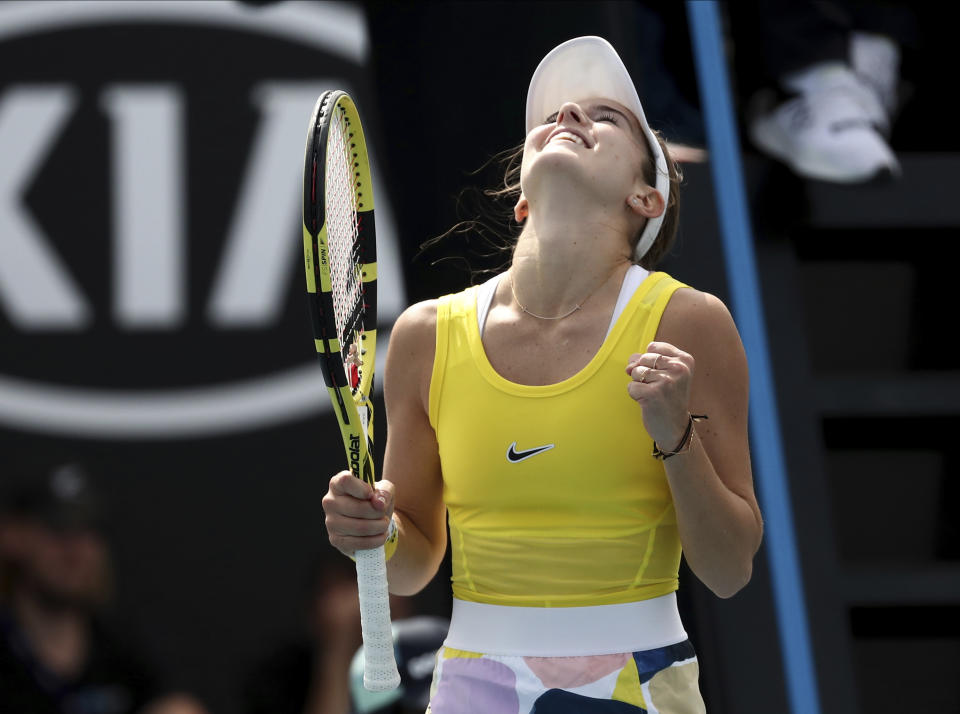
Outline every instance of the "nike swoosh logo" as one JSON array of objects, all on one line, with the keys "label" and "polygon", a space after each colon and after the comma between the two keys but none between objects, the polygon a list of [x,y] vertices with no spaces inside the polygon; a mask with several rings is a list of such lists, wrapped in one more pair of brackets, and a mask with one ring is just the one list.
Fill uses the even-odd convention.
[{"label": "nike swoosh logo", "polygon": [[550,449],[554,448],[555,444],[551,444],[521,451],[516,451],[516,441],[514,441],[507,450],[506,457],[509,462],[513,463],[517,463]]}]

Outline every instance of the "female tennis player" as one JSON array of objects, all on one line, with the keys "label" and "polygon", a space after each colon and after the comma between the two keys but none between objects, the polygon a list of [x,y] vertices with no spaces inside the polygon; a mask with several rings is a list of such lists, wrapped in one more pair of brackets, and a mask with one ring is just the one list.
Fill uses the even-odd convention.
[{"label": "female tennis player", "polygon": [[720,597],[730,597],[749,581],[763,526],[753,487],[747,437],[748,377],[744,351],[732,318],[720,300],[652,270],[676,234],[678,173],[663,144],[648,126],[634,85],[616,51],[601,37],[580,37],[559,45],[544,58],[531,79],[515,218],[522,225],[509,269],[479,287],[412,306],[395,323],[384,374],[388,433],[383,479],[375,490],[345,471],[333,477],[323,503],[331,543],[346,554],[383,544],[389,528],[398,532],[388,565],[390,590],[399,594],[416,594],[436,574],[446,549],[449,516],[454,604],[449,635],[436,660],[430,714],[548,712],[702,712],[697,659],[676,609],[680,548],[695,575]]}]

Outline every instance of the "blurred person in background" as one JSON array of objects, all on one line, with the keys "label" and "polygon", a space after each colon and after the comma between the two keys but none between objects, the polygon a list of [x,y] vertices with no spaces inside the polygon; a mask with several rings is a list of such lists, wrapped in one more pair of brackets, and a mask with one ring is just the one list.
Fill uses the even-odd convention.
[{"label": "blurred person in background", "polygon": [[161,694],[154,676],[138,655],[107,630],[102,621],[111,597],[113,579],[108,545],[104,536],[101,504],[86,473],[78,465],[68,464],[49,470],[6,470],[0,483],[0,711],[21,714],[205,714],[203,706],[187,694]]},{"label": "blurred person in background", "polygon": [[353,714],[424,714],[429,703],[431,683],[436,662],[436,656],[447,634],[449,627],[449,619],[433,616],[417,616],[393,621],[393,635],[396,660],[402,683],[397,689],[385,692],[370,692],[363,685],[364,658],[362,645],[354,656],[350,669],[350,695]]},{"label": "blurred person in background", "polygon": [[412,616],[414,607],[412,598],[392,596],[390,605],[393,618],[395,648],[402,679],[401,687],[390,692],[372,693],[363,688],[363,654],[356,575],[353,563],[345,559],[326,558],[317,562],[309,580],[304,637],[281,647],[256,664],[243,686],[244,714],[388,714],[412,712],[423,713],[427,705],[436,653],[446,634],[450,620],[438,617]]},{"label": "blurred person in background", "polygon": [[900,80],[901,45],[916,42],[915,17],[904,3],[852,0],[794,2],[790,0],[752,0],[728,4],[738,70],[752,86],[740,89],[749,97],[747,131],[753,143],[763,152],[789,166],[797,175],[822,181],[849,184],[900,176],[900,165],[888,142],[904,95]]},{"label": "blurred person in background", "polygon": [[348,714],[350,707],[348,676],[351,658],[361,643],[358,596],[355,571],[352,562],[331,559],[318,562],[310,576],[305,617],[305,630],[302,637],[281,647],[255,665],[243,688],[244,713],[249,714]]}]

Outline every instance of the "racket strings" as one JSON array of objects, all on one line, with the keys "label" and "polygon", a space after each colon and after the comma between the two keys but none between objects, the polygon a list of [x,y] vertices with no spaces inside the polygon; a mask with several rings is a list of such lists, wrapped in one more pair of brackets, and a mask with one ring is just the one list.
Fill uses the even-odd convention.
[{"label": "racket strings", "polygon": [[[343,353],[349,358],[344,361],[355,369],[348,369],[348,374],[353,373],[351,381],[355,389],[359,380],[359,366],[362,362],[362,346],[358,343],[362,334],[365,307],[362,269],[364,254],[357,212],[357,196],[354,154],[350,139],[350,127],[344,111],[338,108],[331,122],[328,140],[325,183],[326,187],[326,219],[329,250],[331,287],[337,332]],[[353,349],[353,358],[349,359],[351,345]]]}]

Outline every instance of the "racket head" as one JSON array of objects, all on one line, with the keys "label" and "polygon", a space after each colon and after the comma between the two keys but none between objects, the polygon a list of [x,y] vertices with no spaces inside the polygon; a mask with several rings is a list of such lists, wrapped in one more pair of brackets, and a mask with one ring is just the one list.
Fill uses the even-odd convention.
[{"label": "racket head", "polygon": [[309,123],[304,163],[303,202],[303,241],[306,284],[316,351],[341,430],[351,472],[374,486],[375,476],[372,458],[373,434],[373,392],[376,351],[376,292],[377,270],[374,198],[367,150],[361,121],[354,100],[343,90],[329,90],[318,98]]}]

